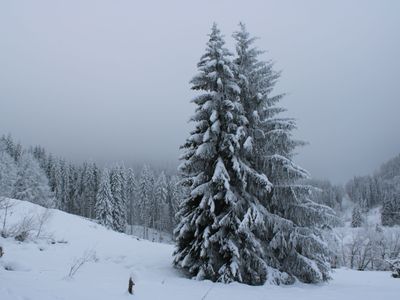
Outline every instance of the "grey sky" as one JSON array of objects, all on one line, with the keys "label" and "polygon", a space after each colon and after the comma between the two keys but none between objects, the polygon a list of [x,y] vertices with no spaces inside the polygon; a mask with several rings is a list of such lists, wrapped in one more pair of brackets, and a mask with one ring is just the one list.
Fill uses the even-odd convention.
[{"label": "grey sky", "polygon": [[91,159],[105,161],[123,160],[137,162],[175,162],[179,153],[178,148],[187,136],[191,126],[187,122],[194,108],[189,102],[192,97],[188,82],[196,71],[196,64],[203,51],[212,22],[216,21],[226,36],[228,46],[232,45],[231,33],[236,30],[238,21],[244,21],[252,34],[260,37],[258,47],[269,51],[264,57],[274,59],[276,68],[284,72],[276,91],[289,93],[282,104],[289,109],[289,115],[298,119],[297,137],[307,141],[311,144],[301,149],[296,160],[316,177],[329,178],[336,182],[343,182],[353,175],[371,172],[384,161],[400,152],[399,128],[400,124],[399,72],[400,68],[400,1],[145,1],[52,1],[6,1],[0,1],[0,134],[10,132],[25,145],[41,144],[54,153],[72,159]]}]

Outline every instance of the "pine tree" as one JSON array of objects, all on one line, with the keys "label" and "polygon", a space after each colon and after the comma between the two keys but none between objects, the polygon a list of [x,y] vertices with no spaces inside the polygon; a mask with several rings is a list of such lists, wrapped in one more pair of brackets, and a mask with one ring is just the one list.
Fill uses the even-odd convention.
[{"label": "pine tree", "polygon": [[102,173],[100,181],[98,193],[97,192],[95,211],[96,218],[100,223],[108,228],[113,228],[113,213],[112,208],[113,196],[111,191],[110,182],[110,177],[108,169],[105,168]]},{"label": "pine tree", "polygon": [[328,280],[330,268],[328,262],[329,251],[321,237],[320,227],[327,223],[336,221],[334,213],[330,208],[314,203],[310,198],[312,187],[300,184],[299,180],[309,177],[307,172],[293,162],[294,149],[304,143],[292,139],[292,130],[296,128],[295,120],[276,116],[285,110],[276,105],[283,95],[271,95],[275,84],[280,74],[273,71],[271,62],[260,61],[258,57],[262,52],[252,46],[255,40],[248,33],[244,25],[240,23],[240,30],[234,34],[237,56],[235,60],[236,78],[240,88],[240,99],[248,119],[247,129],[248,135],[243,145],[245,157],[251,166],[270,180],[274,188],[264,197],[260,197],[265,209],[263,218],[265,223],[264,234],[264,244],[265,262],[269,271],[268,280],[278,282],[293,282],[293,276],[304,282],[310,283]]},{"label": "pine tree", "polygon": [[126,226],[127,214],[127,208],[125,199],[124,188],[125,182],[124,184],[125,177],[124,179],[123,168],[119,166],[115,166],[111,172],[110,181],[111,186],[111,190],[113,197],[112,205],[113,215],[113,229],[120,232],[125,232]]},{"label": "pine tree", "polygon": [[47,178],[45,175],[44,171],[40,168],[39,164],[30,153],[24,153],[20,158],[18,165],[17,181],[16,181],[14,193],[13,197],[17,199],[29,201],[46,207],[54,207],[54,201],[53,196],[50,191]]},{"label": "pine tree", "polygon": [[270,191],[271,186],[266,176],[255,171],[242,154],[242,145],[246,137],[245,127],[248,123],[238,97],[240,90],[235,81],[233,70],[235,68],[230,58],[231,54],[224,46],[223,37],[214,23],[206,51],[198,64],[199,74],[192,79],[192,89],[204,92],[192,101],[197,105],[192,121],[196,122],[195,129],[182,147],[185,151],[182,157],[183,162],[180,166],[184,185],[189,186],[189,193],[182,203],[179,213],[181,220],[175,231],[177,244],[174,260],[175,266],[184,270],[196,278],[224,282],[238,281],[250,284],[261,284],[265,282],[266,270],[264,261],[261,236],[264,229],[264,210],[259,200]]}]

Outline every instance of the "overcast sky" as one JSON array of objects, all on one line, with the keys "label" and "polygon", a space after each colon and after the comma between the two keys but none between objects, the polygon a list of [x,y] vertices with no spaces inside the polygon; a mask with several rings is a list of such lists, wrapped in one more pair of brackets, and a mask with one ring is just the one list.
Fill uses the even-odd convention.
[{"label": "overcast sky", "polygon": [[195,108],[189,102],[193,95],[188,82],[196,72],[196,64],[203,53],[212,22],[216,21],[225,35],[229,47],[233,44],[231,36],[239,21],[246,22],[249,32],[261,38],[256,45],[267,52],[264,58],[274,60],[276,69],[283,72],[276,91],[289,93],[281,104],[289,109],[288,114],[297,119],[299,128],[294,136],[309,141],[309,145],[300,149],[296,161],[311,172],[312,176],[343,182],[354,175],[370,173],[386,160],[400,152],[400,16],[400,1],[141,1],[71,1],[22,1],[2,0],[0,4],[0,133],[10,133],[25,145],[41,144],[55,154],[74,160],[92,159],[101,161],[160,162],[176,162],[179,153],[178,146],[184,142],[192,125],[186,123]]}]

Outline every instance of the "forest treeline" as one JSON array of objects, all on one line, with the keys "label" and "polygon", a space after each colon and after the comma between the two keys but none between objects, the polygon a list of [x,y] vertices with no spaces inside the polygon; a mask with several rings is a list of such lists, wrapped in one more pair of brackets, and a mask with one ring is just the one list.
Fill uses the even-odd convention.
[{"label": "forest treeline", "polygon": [[24,149],[21,144],[14,141],[11,135],[5,136],[0,137],[0,196],[25,200],[48,207],[57,208],[66,212],[97,220],[104,225],[121,232],[126,231],[126,225],[140,225],[144,227],[143,236],[147,237],[149,228],[171,233],[176,224],[175,216],[181,197],[182,189],[178,187],[178,177],[174,175],[168,175],[163,170],[156,174],[149,165],[145,165],[136,172],[131,168],[127,168],[122,164],[115,164],[109,168],[101,168],[94,162],[84,162],[80,164],[76,164],[50,154],[42,146],[36,146]]}]

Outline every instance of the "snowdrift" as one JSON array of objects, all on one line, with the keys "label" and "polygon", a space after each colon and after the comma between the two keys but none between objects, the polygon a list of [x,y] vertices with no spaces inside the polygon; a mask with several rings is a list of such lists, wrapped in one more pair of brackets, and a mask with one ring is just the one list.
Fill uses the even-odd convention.
[{"label": "snowdrift", "polygon": [[[390,277],[390,272],[361,272],[349,270],[336,270],[333,274],[333,280],[326,284],[318,285],[297,284],[284,287],[267,285],[255,287],[236,283],[227,285],[205,281],[196,281],[185,278],[171,266],[173,246],[142,240],[136,237],[111,231],[87,219],[55,210],[49,210],[49,217],[37,239],[37,232],[33,231],[26,241],[20,242],[11,237],[5,238],[0,237],[0,244],[4,249],[4,255],[0,260],[0,300],[27,299],[43,300],[58,299],[84,300],[155,299],[275,299],[342,299],[396,299],[400,291],[400,281]],[[10,200],[13,205],[7,216],[7,227],[12,228],[24,219],[43,215],[45,208],[24,201]],[[131,275],[135,279],[134,295],[127,294],[128,280]],[[85,262],[71,276],[71,268],[83,261]],[[0,211],[0,220],[2,225],[4,211]]]}]

